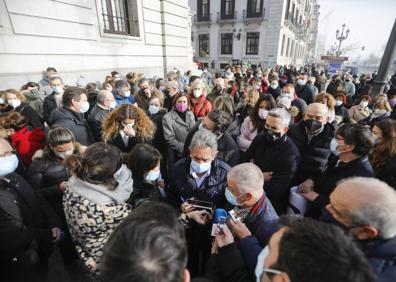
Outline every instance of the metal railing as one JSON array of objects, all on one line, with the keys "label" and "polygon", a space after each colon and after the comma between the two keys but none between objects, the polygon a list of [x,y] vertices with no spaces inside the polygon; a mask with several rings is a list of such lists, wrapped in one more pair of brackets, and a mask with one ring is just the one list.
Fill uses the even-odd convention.
[{"label": "metal railing", "polygon": [[217,19],[216,21],[217,23],[222,22],[233,22],[237,20],[237,11],[235,10],[232,16],[222,14],[221,12],[217,12]]}]

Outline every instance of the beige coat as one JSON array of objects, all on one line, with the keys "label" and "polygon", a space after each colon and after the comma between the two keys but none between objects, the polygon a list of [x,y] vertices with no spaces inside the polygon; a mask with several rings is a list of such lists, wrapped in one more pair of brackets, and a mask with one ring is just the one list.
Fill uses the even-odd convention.
[{"label": "beige coat", "polygon": [[369,116],[372,112],[368,107],[364,108],[363,108],[359,105],[354,105],[356,106],[352,106],[349,110],[349,114],[351,118],[352,122],[356,123],[365,118]]}]

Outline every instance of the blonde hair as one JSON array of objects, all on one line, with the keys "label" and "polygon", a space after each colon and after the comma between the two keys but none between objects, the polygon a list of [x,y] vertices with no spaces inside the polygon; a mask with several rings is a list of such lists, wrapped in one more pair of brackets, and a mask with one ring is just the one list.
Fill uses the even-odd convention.
[{"label": "blonde hair", "polygon": [[14,89],[8,89],[4,91],[5,95],[4,97],[6,98],[5,100],[7,100],[7,96],[8,92],[9,93],[16,95],[17,97],[21,102],[21,103],[25,103],[26,101],[26,97],[20,92]]},{"label": "blonde hair", "polygon": [[322,92],[315,96],[314,102],[321,103],[325,99],[327,99],[327,106],[328,108],[333,110],[335,107],[336,102],[334,98],[331,94],[324,92]]},{"label": "blonde hair", "polygon": [[246,95],[246,101],[247,105],[252,106],[250,107],[255,107],[255,105],[257,101],[258,100],[260,95],[258,91],[253,88],[249,88]]},{"label": "blonde hair", "polygon": [[196,79],[191,85],[188,91],[188,94],[192,94],[194,88],[197,87],[197,86],[202,88],[203,89],[202,94],[202,95],[207,96],[207,91],[205,83],[200,79]]}]

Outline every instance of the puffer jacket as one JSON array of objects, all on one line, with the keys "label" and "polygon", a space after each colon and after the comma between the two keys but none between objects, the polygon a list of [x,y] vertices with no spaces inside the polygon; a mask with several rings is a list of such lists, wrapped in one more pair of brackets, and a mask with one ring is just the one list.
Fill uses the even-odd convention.
[{"label": "puffer jacket", "polygon": [[99,274],[98,267],[102,253],[103,248],[108,239],[115,229],[130,213],[131,207],[127,202],[132,191],[133,183],[131,172],[124,164],[120,170],[119,176],[116,179],[119,184],[117,188],[112,191],[103,186],[90,183],[73,176],[69,180],[63,198],[63,205],[67,223],[77,251],[81,260],[94,278],[98,278]]}]

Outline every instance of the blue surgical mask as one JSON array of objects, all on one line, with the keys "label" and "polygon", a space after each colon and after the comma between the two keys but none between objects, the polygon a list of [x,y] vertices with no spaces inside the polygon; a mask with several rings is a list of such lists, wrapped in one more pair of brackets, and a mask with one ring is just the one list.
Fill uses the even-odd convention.
[{"label": "blue surgical mask", "polygon": [[89,102],[83,102],[80,108],[80,112],[82,113],[86,113],[89,109]]},{"label": "blue surgical mask", "polygon": [[150,114],[153,115],[157,114],[159,112],[160,108],[160,107],[154,105],[150,105],[148,111],[149,109]]},{"label": "blue surgical mask", "polygon": [[333,154],[337,156],[339,155],[339,151],[337,149],[337,142],[335,138],[333,138],[330,143],[330,149]]},{"label": "blue surgical mask", "polygon": [[237,199],[239,197],[234,196],[229,190],[227,187],[225,191],[225,196],[227,200],[231,205],[236,206],[240,206],[240,204],[238,204]]},{"label": "blue surgical mask", "polygon": [[269,254],[269,251],[268,244],[260,253],[257,259],[257,262],[255,270],[256,280],[257,282],[261,282],[261,278],[264,271],[264,263],[266,258]]},{"label": "blue surgical mask", "polygon": [[7,156],[3,158],[1,158],[0,165],[0,176],[5,176],[14,172],[18,166],[19,161],[16,155],[14,154],[9,155],[11,156]]},{"label": "blue surgical mask", "polygon": [[194,172],[199,173],[203,173],[207,171],[211,168],[211,162],[207,162],[202,164],[197,163],[196,161],[192,160],[191,163],[191,167]]},{"label": "blue surgical mask", "polygon": [[56,86],[54,87],[53,88],[53,89],[55,93],[55,94],[59,94],[63,93],[63,88],[60,86]]},{"label": "blue surgical mask", "polygon": [[153,182],[157,180],[159,178],[160,174],[160,170],[155,170],[157,171],[149,171],[145,177],[145,180],[149,182]]}]

